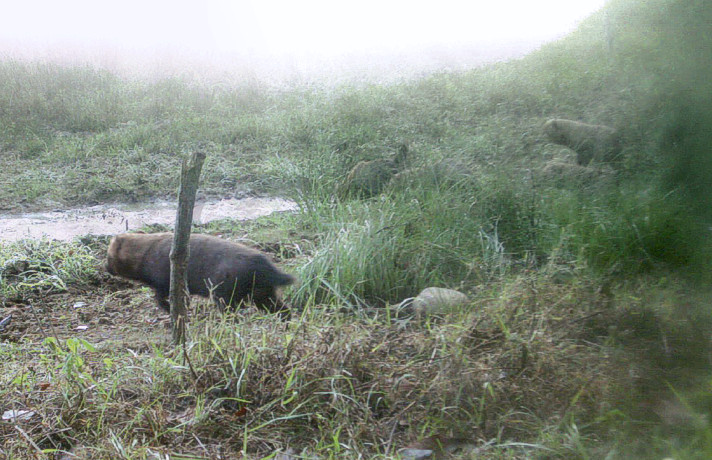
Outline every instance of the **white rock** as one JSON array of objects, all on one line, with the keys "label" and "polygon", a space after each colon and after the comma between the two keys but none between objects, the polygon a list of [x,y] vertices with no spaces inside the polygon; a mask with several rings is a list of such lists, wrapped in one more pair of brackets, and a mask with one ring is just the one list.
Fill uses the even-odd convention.
[{"label": "white rock", "polygon": [[7,410],[2,415],[2,420],[15,422],[24,420],[28,420],[35,415],[35,411],[25,410]]},{"label": "white rock", "polygon": [[421,460],[425,459],[432,458],[434,451],[429,449],[424,449],[404,448],[398,452],[403,460]]},{"label": "white rock", "polygon": [[443,314],[455,311],[468,303],[469,300],[467,296],[461,292],[449,289],[434,287],[430,287],[423,290],[413,301],[413,308],[416,313],[423,315],[432,315]]},{"label": "white rock", "polygon": [[297,454],[294,449],[290,448],[289,447],[286,451],[277,453],[274,458],[276,460],[296,460],[297,458]]}]

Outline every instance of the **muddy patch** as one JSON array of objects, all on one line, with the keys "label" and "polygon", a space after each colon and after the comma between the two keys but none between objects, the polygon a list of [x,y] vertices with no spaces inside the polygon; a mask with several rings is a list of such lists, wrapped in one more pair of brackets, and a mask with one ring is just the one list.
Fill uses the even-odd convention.
[{"label": "muddy patch", "polygon": [[[46,212],[19,214],[0,214],[0,240],[13,241],[27,238],[32,239],[47,238],[68,241],[76,237],[89,234],[100,235],[110,235],[140,228],[146,225],[154,224],[174,226],[177,203],[173,202],[159,202],[149,204],[135,205],[121,204],[103,205]],[[252,198],[234,199],[197,203],[194,212],[194,222],[200,224],[227,218],[239,220],[248,220],[282,211],[293,211],[297,209],[296,203],[279,198]]]}]

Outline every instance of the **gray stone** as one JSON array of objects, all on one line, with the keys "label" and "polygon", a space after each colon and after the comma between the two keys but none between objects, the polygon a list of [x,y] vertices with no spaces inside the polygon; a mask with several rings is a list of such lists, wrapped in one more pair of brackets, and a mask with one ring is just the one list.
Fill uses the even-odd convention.
[{"label": "gray stone", "polygon": [[430,287],[423,290],[413,301],[413,309],[417,314],[426,316],[450,313],[459,309],[468,303],[469,299],[466,295],[458,291],[449,289],[434,287]]},{"label": "gray stone", "polygon": [[399,451],[400,457],[404,460],[421,460],[426,459],[433,458],[434,451],[429,449],[405,448]]}]

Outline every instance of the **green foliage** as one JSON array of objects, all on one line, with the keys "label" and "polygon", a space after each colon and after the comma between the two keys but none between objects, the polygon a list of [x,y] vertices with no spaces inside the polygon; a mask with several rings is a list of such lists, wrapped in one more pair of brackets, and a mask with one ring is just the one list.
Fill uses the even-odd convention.
[{"label": "green foliage", "polygon": [[[706,223],[710,221],[709,165],[710,86],[706,77],[710,64],[710,9],[702,2],[663,1],[645,2],[619,0],[585,21],[575,33],[520,60],[455,74],[440,74],[387,86],[367,84],[275,90],[250,81],[234,86],[207,85],[183,77],[154,81],[127,80],[90,68],[6,61],[1,65],[0,110],[3,150],[17,155],[5,172],[9,186],[2,193],[3,201],[57,199],[70,203],[127,199],[138,200],[174,192],[180,153],[202,147],[210,153],[204,176],[204,190],[222,195],[236,188],[285,193],[303,202],[307,217],[334,219],[334,228],[344,229],[357,251],[369,254],[380,251],[380,235],[369,245],[380,225],[402,229],[388,239],[388,266],[410,273],[379,286],[369,286],[368,264],[335,284],[361,283],[360,296],[392,300],[408,291],[400,288],[405,278],[412,287],[449,279],[452,285],[497,274],[518,259],[544,260],[551,251],[561,249],[574,260],[603,269],[641,270],[665,262],[677,266],[704,263]],[[534,185],[541,159],[551,155],[539,128],[548,116],[561,116],[617,126],[628,144],[614,184],[577,191],[547,183]],[[409,177],[390,186],[388,199],[337,204],[334,212],[322,210],[351,168],[360,161],[389,157],[400,143],[410,144],[414,154],[405,168]],[[328,248],[348,238],[331,228],[323,241]]]},{"label": "green foliage", "polygon": [[298,291],[303,301],[312,296],[319,302],[358,305],[368,302],[398,301],[404,297],[416,294],[415,290],[423,286],[425,279],[422,267],[409,266],[408,249],[404,245],[410,243],[404,235],[407,226],[404,217],[396,215],[393,205],[374,206],[358,203],[350,205],[337,205],[334,209],[320,208],[319,213],[331,213],[329,228],[324,227],[319,247],[308,262],[300,269],[300,278],[305,281]]},{"label": "green foliage", "polygon": [[364,303],[396,303],[428,286],[435,285],[457,286],[483,281],[504,273],[512,259],[522,259],[537,251],[541,221],[537,214],[535,197],[525,183],[518,183],[496,174],[475,171],[463,158],[458,164],[443,163],[410,171],[390,193],[367,201],[350,200],[328,204],[317,194],[303,202],[302,225],[320,235],[319,246],[307,264],[302,267],[300,278],[304,280],[299,292],[302,299],[323,292],[316,299],[330,299],[357,305]]},{"label": "green foliage", "polygon": [[44,240],[22,240],[15,243],[0,243],[0,294],[4,296],[19,297],[32,293],[49,293],[66,291],[69,284],[85,282],[95,275],[97,261],[89,248],[81,245]]},{"label": "green foliage", "polygon": [[572,192],[551,191],[544,200],[546,204],[542,213],[552,217],[551,227],[559,231],[550,233],[551,240],[546,243],[560,255],[562,250],[570,260],[578,260],[598,270],[611,273],[638,273],[665,266],[696,271],[706,264],[702,255],[709,253],[709,244],[700,241],[700,235],[708,231],[703,222],[698,221],[690,206],[679,196],[641,189],[633,185],[626,187],[618,187],[600,191],[594,196]]},{"label": "green foliage", "polygon": [[[96,348],[86,340],[72,337],[61,343],[56,337],[49,337],[44,340],[44,345],[48,347],[58,362],[57,366],[60,371],[68,381],[80,386],[80,388],[85,388],[97,384],[90,372],[82,355],[85,352],[96,352]],[[40,359],[48,360],[53,358],[47,355],[43,355]]]}]

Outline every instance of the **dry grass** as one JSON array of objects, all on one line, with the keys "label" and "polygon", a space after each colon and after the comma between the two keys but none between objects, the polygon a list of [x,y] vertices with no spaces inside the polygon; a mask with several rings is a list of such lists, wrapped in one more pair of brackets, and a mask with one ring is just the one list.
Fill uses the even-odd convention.
[{"label": "dry grass", "polygon": [[[110,324],[119,328],[103,343],[95,330],[88,341],[72,338],[40,341],[42,333],[25,335],[12,344],[4,344],[3,400],[13,400],[12,409],[35,412],[29,420],[0,423],[0,445],[7,458],[31,458],[38,449],[66,449],[79,445],[92,454],[81,458],[151,458],[148,452],[179,453],[204,458],[260,458],[288,448],[309,458],[394,456],[398,449],[423,439],[463,439],[493,453],[500,448],[513,457],[526,458],[545,448],[549,456],[571,459],[575,446],[535,444],[504,449],[501,444],[532,440],[536,433],[575,419],[592,421],[601,412],[612,383],[609,360],[587,326],[590,318],[602,313],[603,298],[590,286],[558,285],[532,274],[501,285],[487,287],[468,310],[439,319],[418,320],[395,308],[358,313],[325,306],[311,307],[286,324],[250,311],[221,317],[201,303],[191,325],[186,361],[182,350],[170,347],[165,321],[151,322],[151,316],[158,314],[145,293],[138,304],[123,295],[126,285],[108,286],[103,307],[97,313],[94,330]],[[34,305],[47,313],[43,323],[66,313],[51,301]],[[139,309],[120,325],[106,319],[122,308]],[[51,328],[61,336],[64,329],[59,320]],[[36,446],[17,434],[21,428]]]}]

